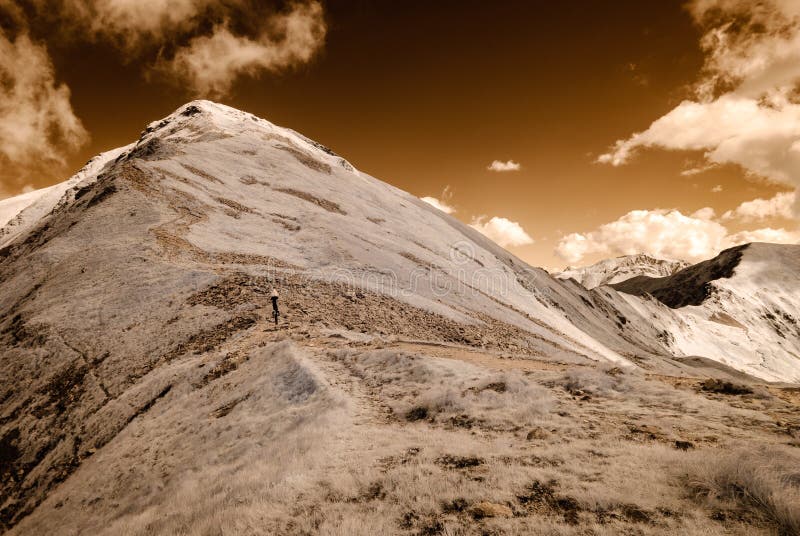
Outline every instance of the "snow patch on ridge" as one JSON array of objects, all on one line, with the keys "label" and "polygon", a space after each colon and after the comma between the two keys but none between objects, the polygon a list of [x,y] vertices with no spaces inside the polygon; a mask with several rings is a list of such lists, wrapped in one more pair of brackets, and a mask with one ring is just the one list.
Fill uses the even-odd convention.
[{"label": "snow patch on ridge", "polygon": [[0,248],[7,246],[19,236],[31,229],[42,218],[49,214],[55,209],[73,200],[75,192],[81,188],[95,182],[104,167],[125,152],[131,149],[134,145],[129,145],[102,153],[88,161],[85,166],[69,179],[55,185],[0,201]]}]

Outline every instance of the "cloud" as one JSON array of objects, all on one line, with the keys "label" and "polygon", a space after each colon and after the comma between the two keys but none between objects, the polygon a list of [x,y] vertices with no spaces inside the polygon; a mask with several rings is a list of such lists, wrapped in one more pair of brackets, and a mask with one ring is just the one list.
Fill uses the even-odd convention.
[{"label": "cloud", "polygon": [[470,225],[472,227],[498,244],[503,247],[512,247],[533,244],[534,240],[529,236],[519,223],[497,216],[487,219],[486,215],[474,219]]},{"label": "cloud", "polygon": [[777,218],[791,219],[794,214],[793,208],[796,202],[797,196],[795,192],[789,192],[785,193],[780,193],[769,199],[757,199],[740,204],[738,207],[723,214],[722,218],[725,220],[738,219],[747,222]]},{"label": "cloud", "polygon": [[716,185],[711,189],[712,193],[719,193],[723,191],[723,186],[721,185]]},{"label": "cloud", "polygon": [[634,210],[615,221],[602,225],[589,233],[574,233],[564,236],[559,242],[555,251],[557,255],[572,265],[591,255],[614,256],[646,253],[658,258],[681,259],[696,262],[713,257],[723,249],[744,243],[759,241],[778,243],[800,243],[800,232],[769,228],[759,229],[731,234],[727,228],[715,220],[713,208],[706,207],[690,215],[685,215],[677,210]]},{"label": "cloud", "polygon": [[421,200],[431,205],[441,211],[447,214],[451,214],[455,212],[455,208],[449,205],[445,202],[439,199],[432,197],[422,197]]},{"label": "cloud", "polygon": [[[111,39],[122,48],[130,51],[137,48],[143,41],[148,40],[160,43],[166,41],[180,31],[184,31],[199,22],[197,19],[201,13],[215,3],[211,0],[63,0],[60,4],[61,16],[80,28],[79,33],[88,31],[91,37],[103,37]],[[39,0],[40,9],[50,9],[49,3]]]},{"label": "cloud", "polygon": [[793,0],[693,0],[689,5],[689,10],[704,32],[700,43],[706,57],[703,72],[695,85],[694,98],[683,102],[653,123],[645,130],[615,143],[611,150],[599,157],[598,162],[617,166],[625,164],[642,148],[703,151],[709,164],[737,164],[754,176],[763,177],[781,184],[800,187],[800,106],[797,99],[796,85],[800,77],[800,2]]},{"label": "cloud", "polygon": [[216,97],[227,94],[238,77],[243,75],[256,76],[265,71],[275,72],[291,68],[310,61],[323,45],[326,31],[323,9],[318,1],[293,4],[288,12],[274,15],[268,20],[260,35],[254,38],[233,34],[226,22],[213,27],[211,34],[193,38],[186,47],[180,48],[171,59],[162,61],[160,68],[189,83],[198,95]]},{"label": "cloud", "polygon": [[691,218],[702,220],[706,220],[708,221],[713,220],[716,214],[714,209],[710,207],[705,207],[698,210],[691,214]]},{"label": "cloud", "polygon": [[606,256],[631,255],[639,253],[647,253],[660,258],[670,258],[692,260],[699,260],[710,257],[721,248],[728,233],[726,228],[708,218],[708,212],[687,216],[676,210],[634,210],[613,222],[602,225],[595,230],[585,234],[573,233],[562,238],[556,249],[556,254],[571,264],[578,262],[588,255],[599,254]]},{"label": "cloud", "polygon": [[263,73],[283,71],[309,62],[323,46],[327,29],[322,4],[317,0],[295,0],[282,12],[271,12],[271,3],[242,0],[82,0],[67,0],[54,4],[48,0],[30,0],[36,8],[33,16],[44,18],[57,16],[62,35],[74,40],[105,40],[121,52],[125,60],[144,59],[146,74],[166,77],[175,80],[197,96],[220,97],[227,94],[239,76],[257,77]]},{"label": "cloud", "polygon": [[764,228],[750,231],[743,231],[732,235],[727,239],[731,246],[746,243],[759,242],[790,244],[796,244],[800,243],[800,231],[788,230],[782,229]]},{"label": "cloud", "polygon": [[505,162],[499,160],[495,160],[486,168],[490,171],[497,172],[509,172],[518,171],[521,169],[521,165],[513,160],[509,160]]},{"label": "cloud", "polygon": [[[700,167],[693,167],[683,170],[681,173],[682,176],[689,177],[701,174],[718,167],[718,164],[712,163],[708,163]],[[602,155],[598,159],[599,162],[604,163],[613,163],[605,160],[607,155]]]},{"label": "cloud", "polygon": [[706,55],[703,77],[698,81],[697,88],[698,96],[707,100],[722,92],[735,92],[741,95],[757,97],[776,89],[792,86],[800,75],[800,5],[794,0],[763,0],[756,2],[749,0],[694,0],[687,5],[695,20],[705,31],[700,44]]},{"label": "cloud", "polygon": [[66,154],[79,147],[88,140],[88,135],[81,122],[75,114],[70,103],[70,89],[64,84],[58,84],[55,79],[53,66],[45,46],[33,42],[25,32],[21,33],[12,41],[0,30],[0,125],[0,178],[7,187],[11,185],[18,187],[25,183],[33,174],[50,175],[61,170],[65,163]]},{"label": "cloud", "polygon": [[734,163],[753,173],[783,184],[795,184],[800,173],[800,106],[786,102],[775,108],[762,106],[758,101],[734,95],[726,95],[710,103],[684,102],[651,125],[646,131],[634,135],[628,139],[618,141],[611,152],[601,155],[597,161],[617,166],[627,163],[637,150],[644,147],[658,147],[666,149],[691,151],[706,150],[705,157],[715,164]]}]

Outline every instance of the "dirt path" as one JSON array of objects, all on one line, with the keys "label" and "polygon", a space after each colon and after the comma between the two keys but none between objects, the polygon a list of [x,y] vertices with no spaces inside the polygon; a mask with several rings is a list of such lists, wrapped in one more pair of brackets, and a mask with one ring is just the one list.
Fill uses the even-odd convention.
[{"label": "dirt path", "polygon": [[459,360],[493,370],[520,370],[524,371],[545,370],[563,371],[571,368],[583,366],[578,364],[568,364],[529,358],[505,358],[499,355],[479,349],[431,342],[431,343],[414,341],[416,342],[400,342],[390,347],[413,353],[420,353],[439,358]]},{"label": "dirt path", "polygon": [[391,422],[392,410],[383,402],[378,394],[366,384],[364,380],[353,374],[342,361],[338,361],[310,346],[303,346],[306,353],[322,371],[330,385],[335,389],[343,391],[353,402],[353,410],[354,426],[386,425]]}]

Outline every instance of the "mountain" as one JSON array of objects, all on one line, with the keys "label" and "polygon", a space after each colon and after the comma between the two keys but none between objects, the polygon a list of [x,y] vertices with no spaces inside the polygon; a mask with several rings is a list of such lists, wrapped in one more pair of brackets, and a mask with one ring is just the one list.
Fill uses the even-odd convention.
[{"label": "mountain", "polygon": [[660,278],[640,276],[610,286],[623,293],[638,296],[637,306],[649,310],[654,321],[670,333],[669,345],[674,355],[705,356],[757,376],[775,381],[800,381],[800,291],[800,245],[786,245],[755,243],[728,249],[716,257]]},{"label": "mountain", "polygon": [[[583,475],[564,473],[558,489],[542,471],[562,471],[595,456],[641,483],[614,447],[624,437],[697,442],[710,435],[768,438],[767,413],[794,427],[790,403],[775,395],[731,433],[729,414],[695,391],[706,376],[741,383],[792,398],[790,392],[757,379],[799,381],[795,335],[778,336],[771,316],[791,311],[798,281],[783,273],[797,261],[793,250],[754,245],[719,270],[701,268],[690,280],[704,289],[700,304],[673,308],[659,300],[684,283],[683,279],[634,287],[590,289],[531,267],[471,228],[413,196],[365,174],[325,146],[245,112],[207,101],[195,101],[147,127],[135,143],[99,156],[67,182],[2,205],[10,219],[0,236],[0,528],[11,534],[339,534],[484,532],[503,519],[517,533],[533,530],[542,511],[571,527],[578,518],[611,520],[613,531],[632,531],[644,516],[685,532],[684,519],[698,518],[683,489],[668,492],[687,512],[669,519],[653,501],[631,515],[631,498],[574,498]],[[633,423],[666,413],[682,435],[632,431]],[[281,324],[272,325],[270,298],[273,288],[280,294]],[[747,331],[714,314],[730,305]],[[652,469],[649,450],[637,450],[637,467]],[[544,452],[530,454],[531,441],[543,441]],[[663,379],[685,389],[653,386]],[[756,268],[768,264],[768,282]]]},{"label": "mountain", "polygon": [[42,219],[58,208],[62,207],[74,200],[74,193],[84,186],[93,183],[97,177],[97,172],[112,160],[132,146],[127,146],[103,153],[90,160],[79,172],[68,180],[52,186],[0,201],[0,250],[13,242],[16,237],[28,231]]},{"label": "mountain", "polygon": [[584,267],[568,267],[563,271],[553,275],[560,279],[573,279],[590,290],[599,286],[620,282],[637,276],[660,277],[669,276],[691,264],[686,261],[657,259],[646,254],[637,254],[602,260],[592,265]]}]

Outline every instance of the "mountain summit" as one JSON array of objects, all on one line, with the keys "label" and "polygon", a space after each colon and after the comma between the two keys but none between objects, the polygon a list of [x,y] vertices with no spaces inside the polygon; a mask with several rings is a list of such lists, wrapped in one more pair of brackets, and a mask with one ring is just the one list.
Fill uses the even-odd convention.
[{"label": "mountain summit", "polygon": [[646,254],[637,254],[602,260],[592,265],[580,268],[570,267],[561,272],[554,274],[558,279],[574,279],[587,288],[595,288],[599,286],[617,283],[638,276],[661,277],[670,275],[690,265],[686,261],[658,259]]},{"label": "mountain summit", "polygon": [[[207,101],[195,101],[147,127],[134,144],[99,155],[68,182],[0,204],[6,223],[0,234],[0,454],[0,525],[12,534],[100,534],[201,533],[216,523],[208,517],[186,518],[180,504],[197,504],[201,511],[233,513],[231,505],[274,500],[262,511],[320,510],[308,489],[328,489],[325,521],[309,515],[287,524],[271,514],[239,522],[244,533],[307,534],[338,518],[331,511],[365,504],[389,493],[384,483],[352,482],[354,496],[311,477],[333,467],[346,472],[353,456],[374,455],[376,470],[364,477],[379,480],[378,457],[386,471],[401,470],[420,453],[417,431],[406,437],[406,421],[446,427],[467,444],[529,428],[557,402],[529,374],[557,374],[542,382],[586,402],[589,390],[616,389],[619,375],[647,373],[683,378],[713,373],[729,378],[799,381],[797,305],[797,247],[753,245],[733,260],[683,269],[665,279],[590,289],[531,267],[474,230],[413,196],[365,174],[325,146],[245,112]],[[429,515],[408,504],[387,514],[391,526],[424,532]],[[428,460],[441,471],[462,470],[490,464],[465,452]],[[509,517],[510,507],[476,499],[468,518]],[[687,304],[668,298],[689,282],[699,290]],[[272,289],[280,295],[281,323],[274,327],[269,316]],[[451,515],[467,519],[466,506],[452,497]],[[374,433],[378,444],[365,444],[357,426]],[[345,522],[328,529],[352,534]],[[608,371],[586,380],[597,365]],[[557,375],[579,370],[569,382]],[[371,534],[390,530],[376,522]],[[282,492],[263,494],[264,484]]]}]

